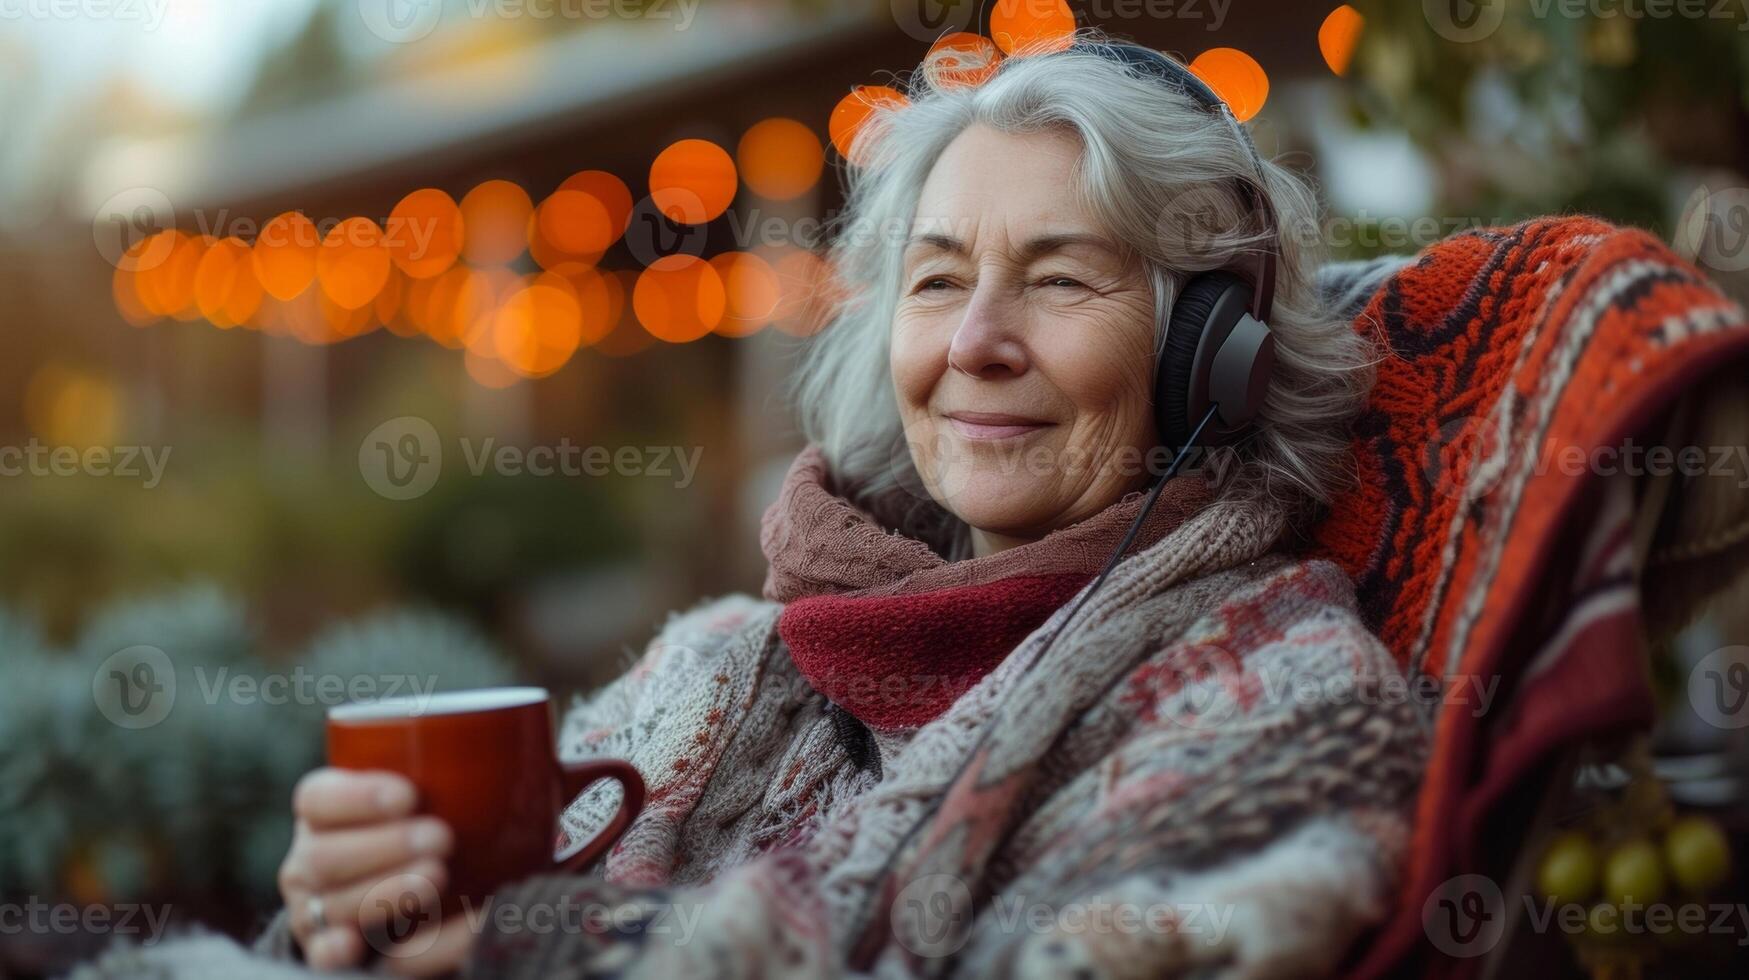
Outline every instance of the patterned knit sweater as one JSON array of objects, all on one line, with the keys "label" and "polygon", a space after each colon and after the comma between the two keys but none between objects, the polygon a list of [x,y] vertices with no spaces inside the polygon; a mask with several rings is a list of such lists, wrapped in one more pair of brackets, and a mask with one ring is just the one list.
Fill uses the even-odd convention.
[{"label": "patterned knit sweater", "polygon": [[[1424,752],[1426,720],[1383,646],[1358,622],[1348,581],[1331,563],[1292,561],[1266,553],[1280,526],[1254,511],[1220,505],[1202,510],[1118,570],[1054,646],[1042,643],[1067,605],[938,718],[916,729],[876,729],[879,766],[859,767],[837,733],[827,701],[801,673],[778,633],[780,606],[739,597],[716,601],[673,618],[630,672],[567,715],[560,748],[567,757],[626,756],[647,776],[651,803],[594,875],[539,877],[499,893],[511,921],[564,907],[618,909],[623,917],[565,935],[487,924],[467,975],[533,977],[599,972],[630,975],[1053,974],[1072,968],[1091,976],[1170,976],[1214,966],[1226,976],[1298,976],[1328,971],[1391,899]],[[618,788],[603,783],[577,801],[565,818],[571,832],[588,833],[612,813]]]}]

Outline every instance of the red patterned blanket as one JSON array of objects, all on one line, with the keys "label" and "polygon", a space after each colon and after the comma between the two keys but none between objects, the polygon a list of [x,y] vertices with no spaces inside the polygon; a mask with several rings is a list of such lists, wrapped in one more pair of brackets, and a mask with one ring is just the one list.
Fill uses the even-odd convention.
[{"label": "red patterned blanket", "polygon": [[1626,495],[1605,492],[1600,472],[1620,467],[1619,450],[1700,377],[1749,349],[1749,324],[1742,309],[1652,235],[1585,217],[1551,217],[1459,235],[1430,247],[1384,283],[1356,320],[1356,330],[1379,331],[1393,354],[1381,367],[1369,408],[1357,422],[1355,448],[1362,486],[1319,527],[1313,552],[1341,564],[1356,582],[1363,615],[1403,665],[1446,682],[1431,761],[1420,796],[1410,870],[1394,916],[1354,965],[1352,976],[1375,976],[1440,949],[1417,973],[1453,971],[1499,933],[1447,919],[1460,904],[1436,902],[1438,888],[1481,867],[1482,825],[1502,796],[1559,747],[1596,734],[1647,725],[1653,715],[1636,600]]}]

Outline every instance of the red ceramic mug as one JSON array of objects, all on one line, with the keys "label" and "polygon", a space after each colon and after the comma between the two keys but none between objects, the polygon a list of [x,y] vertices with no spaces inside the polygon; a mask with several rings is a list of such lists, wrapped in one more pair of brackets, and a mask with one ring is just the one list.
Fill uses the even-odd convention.
[{"label": "red ceramic mug", "polygon": [[[458,897],[477,904],[505,884],[538,873],[579,869],[594,861],[616,841],[644,805],[645,787],[638,771],[623,759],[596,759],[567,763],[557,761],[550,697],[543,688],[519,687],[483,689],[339,705],[328,712],[327,741],[329,764],[342,769],[392,771],[406,776],[418,790],[421,811],[442,818],[454,832],[456,842],[448,862],[450,881],[445,897],[445,911],[455,911]],[[555,854],[562,837],[557,821],[564,808],[590,785],[607,777],[620,782],[624,797],[613,819],[591,840],[567,854]]]}]

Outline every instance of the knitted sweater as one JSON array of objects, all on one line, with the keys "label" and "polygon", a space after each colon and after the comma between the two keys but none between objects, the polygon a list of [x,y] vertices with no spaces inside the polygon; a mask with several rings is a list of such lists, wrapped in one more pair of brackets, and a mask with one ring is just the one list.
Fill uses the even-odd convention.
[{"label": "knitted sweater", "polygon": [[[917,728],[876,728],[879,767],[859,767],[836,733],[827,701],[803,675],[779,635],[780,605],[737,596],[674,617],[628,674],[567,715],[562,753],[629,757],[650,782],[650,804],[593,875],[539,877],[503,891],[476,944],[467,975],[533,978],[599,971],[630,975],[1030,974],[1074,968],[1096,976],[1165,976],[1213,966],[1232,976],[1304,975],[1332,970],[1357,934],[1384,914],[1408,838],[1408,812],[1421,769],[1426,720],[1386,651],[1358,622],[1348,581],[1333,565],[1268,555],[1280,522],[1239,506],[1206,507],[1119,568],[1055,645],[1043,644],[1068,604],[937,718]],[[580,835],[606,822],[618,790],[604,783],[572,805],[565,826]],[[568,909],[620,910],[591,928],[540,934],[521,924]]]}]

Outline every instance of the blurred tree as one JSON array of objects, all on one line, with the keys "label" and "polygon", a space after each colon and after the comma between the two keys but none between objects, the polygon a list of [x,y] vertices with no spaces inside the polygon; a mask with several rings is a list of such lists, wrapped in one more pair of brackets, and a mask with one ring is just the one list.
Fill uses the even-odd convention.
[{"label": "blurred tree", "polygon": [[1705,4],[1704,16],[1683,15],[1676,7],[1657,17],[1627,5],[1599,14],[1567,15],[1574,5],[1526,0],[1490,0],[1477,4],[1364,0],[1365,27],[1349,75],[1353,117],[1364,126],[1402,129],[1431,157],[1440,172],[1441,213],[1517,217],[1582,210],[1670,235],[1682,192],[1670,186],[1672,166],[1720,167],[1742,174],[1749,162],[1749,34],[1742,6]]}]

